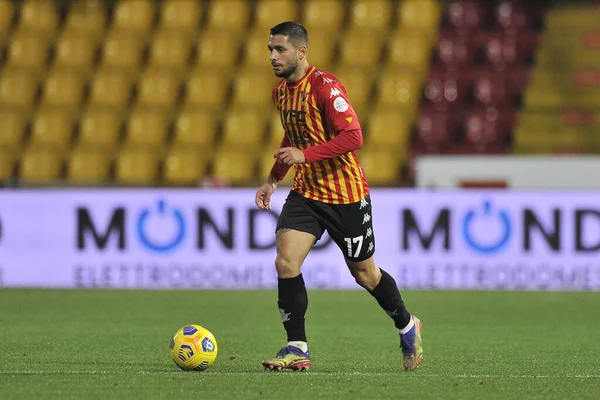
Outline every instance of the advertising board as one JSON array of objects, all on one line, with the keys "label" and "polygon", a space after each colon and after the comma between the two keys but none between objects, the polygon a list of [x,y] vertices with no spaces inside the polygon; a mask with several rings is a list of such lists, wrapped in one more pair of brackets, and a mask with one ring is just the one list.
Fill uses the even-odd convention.
[{"label": "advertising board", "polygon": [[[254,206],[254,189],[184,190],[160,189],[58,190],[5,190],[0,192],[0,285],[7,287],[198,289],[256,289],[277,287],[274,268],[276,220],[288,190],[280,187],[274,196],[271,211],[260,211]],[[503,191],[499,190],[440,191],[377,189],[371,192],[377,264],[394,276],[400,288],[421,289],[534,290],[600,290],[600,192]],[[358,288],[345,265],[342,253],[326,234],[316,245],[304,264],[303,273],[308,286],[314,288]]]}]

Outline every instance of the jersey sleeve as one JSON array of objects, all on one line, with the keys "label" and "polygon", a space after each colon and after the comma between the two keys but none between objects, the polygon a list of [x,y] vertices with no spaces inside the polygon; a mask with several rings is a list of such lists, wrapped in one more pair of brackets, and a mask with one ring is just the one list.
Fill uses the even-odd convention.
[{"label": "jersey sleeve", "polygon": [[[276,159],[271,169],[270,173],[278,182],[284,179],[290,168],[290,167],[280,163]],[[288,137],[285,133],[279,148],[287,147],[291,146],[291,142],[290,142]]]},{"label": "jersey sleeve", "polygon": [[327,119],[333,128],[336,135],[343,131],[361,130],[361,128],[356,114],[348,98],[346,89],[341,82],[335,80],[332,82],[322,85],[318,92],[318,104],[320,108],[325,114]]}]

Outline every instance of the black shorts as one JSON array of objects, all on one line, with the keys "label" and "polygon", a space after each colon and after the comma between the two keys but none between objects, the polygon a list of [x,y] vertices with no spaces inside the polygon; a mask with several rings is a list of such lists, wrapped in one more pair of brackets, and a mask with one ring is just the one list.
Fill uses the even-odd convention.
[{"label": "black shorts", "polygon": [[346,258],[353,261],[362,261],[372,256],[375,250],[375,240],[372,225],[372,212],[370,196],[367,196],[359,202],[339,205],[320,202],[306,198],[294,191],[290,191],[279,218],[276,229],[291,229],[306,232],[314,235],[318,241],[326,230],[332,239],[338,246]]}]

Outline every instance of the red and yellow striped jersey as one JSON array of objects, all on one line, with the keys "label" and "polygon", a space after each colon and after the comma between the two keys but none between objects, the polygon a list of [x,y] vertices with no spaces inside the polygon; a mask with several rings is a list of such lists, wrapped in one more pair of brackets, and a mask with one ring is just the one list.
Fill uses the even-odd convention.
[{"label": "red and yellow striped jersey", "polygon": [[[311,65],[305,76],[291,85],[284,79],[273,89],[273,100],[280,115],[282,126],[285,132],[281,147],[293,146],[303,150],[313,146],[318,146],[329,141],[344,131],[360,131],[360,125],[357,116],[348,99],[347,92],[343,84],[334,76]],[[355,153],[352,151],[341,155],[309,163],[294,165],[295,172],[292,189],[307,198],[331,204],[347,204],[357,202],[369,194],[369,189],[363,170],[358,161]],[[277,179],[282,180],[286,173],[282,173]],[[274,166],[273,172],[282,168]]]}]

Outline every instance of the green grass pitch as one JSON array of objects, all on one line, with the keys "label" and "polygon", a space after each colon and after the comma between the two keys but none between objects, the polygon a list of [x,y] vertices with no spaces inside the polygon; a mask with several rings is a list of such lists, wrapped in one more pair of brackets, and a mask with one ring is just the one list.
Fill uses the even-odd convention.
[{"label": "green grass pitch", "polygon": [[[397,399],[401,398],[478,399],[585,399],[600,399],[600,295],[596,293],[562,293],[416,291],[403,293],[408,308],[423,320],[425,360],[416,372],[403,372],[397,335],[391,322],[370,295],[362,291],[310,291],[307,329],[313,361],[313,368],[307,373],[264,372],[259,364],[262,359],[274,355],[285,342],[276,304],[276,291],[169,291],[31,290],[1,289],[0,294],[0,399],[134,399],[149,398],[256,399]],[[171,337],[178,328],[189,323],[197,323],[210,329],[218,340],[219,354],[215,365],[205,372],[181,372],[170,359],[168,348]]]}]

